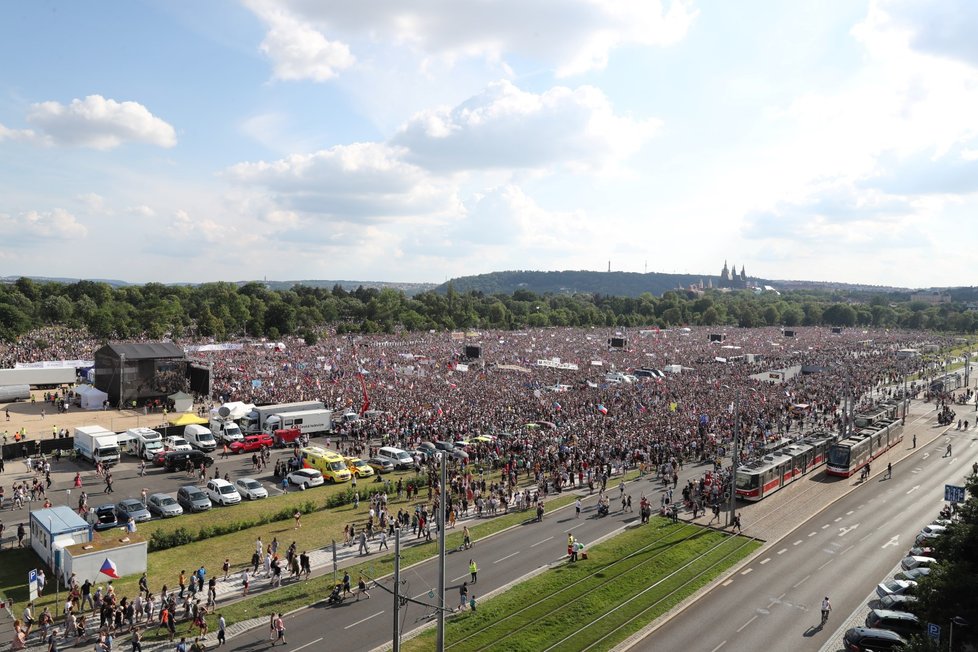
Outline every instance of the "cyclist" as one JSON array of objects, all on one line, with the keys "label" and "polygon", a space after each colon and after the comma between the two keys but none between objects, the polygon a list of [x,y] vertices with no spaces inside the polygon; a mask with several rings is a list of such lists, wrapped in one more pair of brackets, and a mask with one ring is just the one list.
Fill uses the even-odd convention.
[{"label": "cyclist", "polygon": [[821,604],[821,624],[823,625],[827,622],[829,614],[832,608],[832,607],[829,599],[827,595],[823,600]]}]

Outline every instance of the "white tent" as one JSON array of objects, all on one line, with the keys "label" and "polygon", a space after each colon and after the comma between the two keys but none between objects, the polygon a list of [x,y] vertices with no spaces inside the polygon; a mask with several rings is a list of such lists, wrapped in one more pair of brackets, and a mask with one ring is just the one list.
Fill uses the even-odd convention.
[{"label": "white tent", "polygon": [[81,408],[87,410],[99,410],[103,408],[103,402],[108,399],[108,394],[100,390],[91,385],[80,385],[75,388],[75,392],[79,395],[79,403]]},{"label": "white tent", "polygon": [[229,402],[222,405],[230,410],[229,419],[234,420],[242,418],[255,408],[255,404],[249,404],[241,402]]}]

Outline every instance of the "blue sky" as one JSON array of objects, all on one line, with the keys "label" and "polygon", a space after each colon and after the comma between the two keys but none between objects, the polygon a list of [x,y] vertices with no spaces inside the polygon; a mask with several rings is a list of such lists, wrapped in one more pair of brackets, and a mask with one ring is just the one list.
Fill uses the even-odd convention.
[{"label": "blue sky", "polygon": [[826,280],[918,287],[973,284],[956,245],[975,223],[978,183],[978,50],[970,26],[978,25],[978,4],[966,0],[778,1],[609,0],[379,0],[349,3],[308,0],[216,0],[207,2],[12,2],[0,4],[0,234],[0,274],[116,278],[135,282],[313,278],[438,282],[455,276],[509,269],[605,269],[716,274],[725,259],[763,278]]}]

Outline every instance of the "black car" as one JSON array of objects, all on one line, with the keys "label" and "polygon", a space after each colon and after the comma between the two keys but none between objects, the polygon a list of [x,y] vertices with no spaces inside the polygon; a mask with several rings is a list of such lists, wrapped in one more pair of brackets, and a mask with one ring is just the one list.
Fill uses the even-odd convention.
[{"label": "black car", "polygon": [[206,467],[210,467],[214,462],[213,458],[198,450],[192,450],[190,451],[170,451],[165,454],[163,461],[163,467],[168,471],[182,471],[186,469],[188,460],[192,463],[194,468],[198,468],[202,462]]},{"label": "black car", "polygon": [[843,638],[843,647],[848,652],[875,652],[895,650],[906,643],[905,639],[895,632],[889,630],[858,627],[847,630]]},{"label": "black car", "polygon": [[867,628],[874,628],[890,630],[908,638],[913,635],[922,633],[924,628],[917,616],[908,612],[883,609],[872,609],[867,616],[865,622]]},{"label": "black car", "polygon": [[99,531],[113,528],[118,526],[118,521],[116,516],[114,504],[104,504],[96,507],[92,510],[94,521],[93,525],[95,530]]},{"label": "black car", "polygon": [[909,595],[890,595],[879,599],[878,604],[879,608],[897,611],[909,611],[919,598]]}]

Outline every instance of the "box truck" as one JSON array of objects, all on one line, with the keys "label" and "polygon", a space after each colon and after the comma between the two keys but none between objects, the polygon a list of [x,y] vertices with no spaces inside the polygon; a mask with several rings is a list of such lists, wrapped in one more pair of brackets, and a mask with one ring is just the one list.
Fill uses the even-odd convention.
[{"label": "box truck", "polygon": [[267,405],[254,408],[246,415],[240,421],[244,434],[258,434],[265,431],[265,422],[267,418],[274,414],[280,415],[286,413],[309,410],[325,410],[325,404],[320,401],[305,401],[291,403]]},{"label": "box truck", "polygon": [[74,432],[74,449],[78,455],[94,464],[101,462],[103,466],[111,466],[119,462],[120,454],[118,443],[118,437],[115,433],[97,425],[75,427]]},{"label": "box truck", "polygon": [[301,434],[311,436],[332,432],[332,411],[325,409],[313,409],[269,415],[265,420],[263,431],[271,435],[278,430],[298,429]]}]

